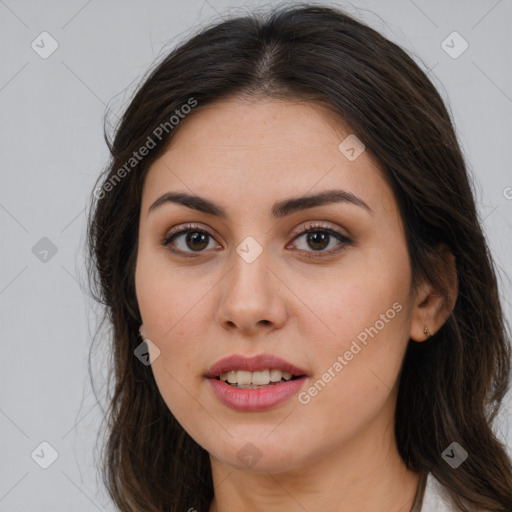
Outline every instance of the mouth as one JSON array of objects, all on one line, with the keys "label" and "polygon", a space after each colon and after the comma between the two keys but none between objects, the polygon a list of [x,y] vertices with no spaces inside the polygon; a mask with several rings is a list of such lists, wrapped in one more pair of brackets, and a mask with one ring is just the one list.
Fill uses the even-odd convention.
[{"label": "mouth", "polygon": [[229,356],[220,360],[213,365],[205,375],[206,378],[218,380],[223,382],[234,388],[251,389],[256,389],[274,386],[278,384],[309,376],[306,371],[279,357],[269,354],[261,354],[256,356],[248,357],[241,355],[235,355]]},{"label": "mouth", "polygon": [[295,380],[306,376],[305,374],[297,375],[275,368],[252,372],[243,370],[231,370],[227,372],[223,372],[214,378],[217,380],[222,381],[234,388],[251,389],[257,389],[270,387],[278,384]]},{"label": "mouth", "polygon": [[303,388],[310,375],[307,371],[285,360],[271,354],[263,354],[249,357],[241,355],[233,355],[220,360],[211,367],[204,377],[211,386],[214,396],[224,405],[238,412],[263,412],[285,404]]}]

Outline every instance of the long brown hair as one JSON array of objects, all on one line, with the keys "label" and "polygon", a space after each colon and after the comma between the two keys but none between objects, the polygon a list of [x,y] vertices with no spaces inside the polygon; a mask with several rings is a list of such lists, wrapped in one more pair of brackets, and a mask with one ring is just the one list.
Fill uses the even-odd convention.
[{"label": "long brown hair", "polygon": [[[511,357],[510,342],[500,303],[495,268],[480,225],[465,164],[449,114],[438,92],[418,65],[398,46],[338,9],[296,3],[291,7],[280,7],[266,13],[230,19],[202,30],[164,57],[144,79],[119,122],[112,141],[104,134],[112,156],[92,195],[88,231],[90,281],[93,295],[105,307],[106,319],[111,325],[112,386],[105,427],[108,437],[103,456],[102,477],[113,500],[122,511],[208,511],[214,492],[208,453],[190,437],[172,415],[159,393],[150,366],[143,365],[133,352],[141,341],[137,333],[141,320],[134,287],[139,215],[144,178],[152,162],[161,155],[177,129],[169,119],[193,99],[197,105],[188,115],[220,99],[241,95],[315,101],[337,112],[375,158],[394,193],[404,226],[414,285],[425,278],[443,291],[448,276],[436,263],[440,247],[447,246],[455,257],[458,282],[458,298],[446,323],[427,343],[416,343],[410,340],[399,379],[395,433],[399,454],[412,472],[430,472],[448,489],[460,510],[483,509],[504,512],[512,511],[512,466],[504,447],[492,432],[493,421],[507,389]],[[446,463],[441,453],[455,440],[470,454],[456,470]],[[154,143],[146,156],[135,159],[134,152],[149,142]]]}]

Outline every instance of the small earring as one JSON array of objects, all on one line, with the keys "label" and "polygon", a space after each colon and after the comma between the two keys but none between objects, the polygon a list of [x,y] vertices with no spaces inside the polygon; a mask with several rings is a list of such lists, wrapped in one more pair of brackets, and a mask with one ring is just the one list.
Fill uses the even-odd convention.
[{"label": "small earring", "polygon": [[140,337],[144,340],[145,336],[145,330],[143,324],[141,324],[141,326],[139,328],[139,333]]},{"label": "small earring", "polygon": [[428,337],[426,338],[430,338],[432,335],[429,331],[427,327],[425,325],[424,330],[424,334]]}]

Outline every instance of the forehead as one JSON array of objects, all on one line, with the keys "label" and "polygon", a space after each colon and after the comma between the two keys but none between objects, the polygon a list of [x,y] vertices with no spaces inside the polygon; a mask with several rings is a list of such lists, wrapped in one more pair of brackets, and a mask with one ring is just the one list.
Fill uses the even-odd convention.
[{"label": "forehead", "polygon": [[[193,114],[181,121],[165,153],[152,164],[146,178],[145,189],[153,196],[173,188],[188,188],[195,193],[222,198],[226,204],[238,199],[242,190],[247,200],[278,199],[285,196],[313,193],[329,188],[343,188],[361,197],[366,203],[373,203],[375,209],[390,212],[396,210],[393,195],[374,158],[365,150],[357,156],[361,149],[355,137],[338,116],[318,104],[286,100],[233,98],[199,108]],[[355,148],[357,158],[348,159],[345,152],[347,144]]]}]

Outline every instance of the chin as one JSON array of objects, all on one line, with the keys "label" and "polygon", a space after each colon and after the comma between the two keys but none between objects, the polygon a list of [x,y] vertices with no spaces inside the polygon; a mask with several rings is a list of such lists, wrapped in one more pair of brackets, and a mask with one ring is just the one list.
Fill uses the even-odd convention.
[{"label": "chin", "polygon": [[265,438],[258,439],[254,437],[248,436],[246,441],[239,440],[233,441],[223,449],[216,445],[214,450],[208,450],[212,456],[237,470],[258,474],[275,473],[281,473],[300,468],[307,463],[303,445],[299,451],[296,443],[291,443],[287,446],[275,439]]}]

